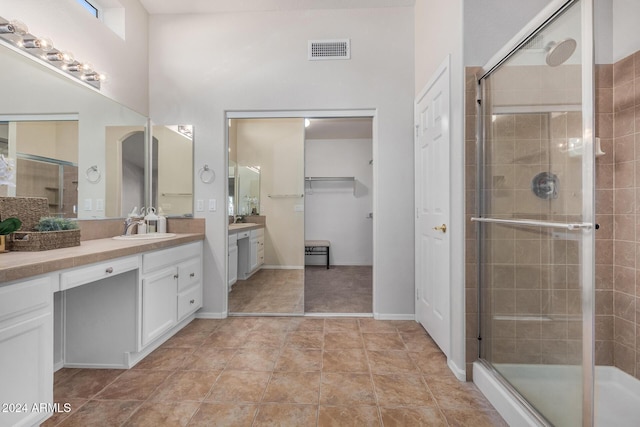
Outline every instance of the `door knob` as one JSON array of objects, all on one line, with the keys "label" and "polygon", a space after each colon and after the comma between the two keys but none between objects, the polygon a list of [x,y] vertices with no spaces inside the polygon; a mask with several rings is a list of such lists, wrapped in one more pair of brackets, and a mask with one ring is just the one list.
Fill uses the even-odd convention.
[{"label": "door knob", "polygon": [[446,234],[447,228],[446,224],[443,224],[440,226],[433,227],[433,230],[440,231]]}]

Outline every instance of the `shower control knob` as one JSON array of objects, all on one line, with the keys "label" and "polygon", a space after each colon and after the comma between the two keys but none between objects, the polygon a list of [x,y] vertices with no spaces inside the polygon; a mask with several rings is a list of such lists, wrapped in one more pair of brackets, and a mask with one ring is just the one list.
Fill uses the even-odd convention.
[{"label": "shower control knob", "polygon": [[443,224],[440,226],[433,227],[433,230],[440,231],[443,233],[446,233],[447,229],[447,228],[446,224]]}]

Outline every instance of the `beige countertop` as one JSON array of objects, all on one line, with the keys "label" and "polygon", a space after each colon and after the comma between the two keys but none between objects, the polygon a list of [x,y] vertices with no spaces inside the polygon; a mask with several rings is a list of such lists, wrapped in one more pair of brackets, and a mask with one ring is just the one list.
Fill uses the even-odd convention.
[{"label": "beige countertop", "polygon": [[164,239],[131,241],[108,238],[82,241],[80,246],[35,252],[9,252],[0,254],[0,284],[11,281],[69,268],[90,264],[116,258],[179,245],[205,239],[204,233],[181,233],[173,237]]},{"label": "beige countertop", "polygon": [[229,228],[228,230],[229,234],[233,234],[238,232],[241,231],[257,229],[264,228],[264,224],[250,223],[236,223],[232,224],[229,224]]}]

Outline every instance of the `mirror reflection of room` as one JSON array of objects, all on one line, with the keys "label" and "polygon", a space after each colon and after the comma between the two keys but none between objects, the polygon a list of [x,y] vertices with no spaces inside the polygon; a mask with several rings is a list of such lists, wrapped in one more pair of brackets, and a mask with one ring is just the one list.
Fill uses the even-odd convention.
[{"label": "mirror reflection of room", "polygon": [[304,230],[303,182],[304,176],[304,119],[288,119],[229,119],[229,126],[229,290],[228,305],[230,313],[281,314],[303,314]]},{"label": "mirror reflection of room", "polygon": [[59,121],[33,120],[35,121],[13,121],[0,123],[0,153],[15,160],[15,186],[0,186],[4,196],[32,197],[43,197],[48,199],[49,213],[53,217],[76,218],[78,210],[78,126],[77,120]]},{"label": "mirror reflection of room", "polygon": [[229,119],[229,237],[229,286],[228,307],[231,314],[372,313],[373,220],[372,118],[265,119]]}]

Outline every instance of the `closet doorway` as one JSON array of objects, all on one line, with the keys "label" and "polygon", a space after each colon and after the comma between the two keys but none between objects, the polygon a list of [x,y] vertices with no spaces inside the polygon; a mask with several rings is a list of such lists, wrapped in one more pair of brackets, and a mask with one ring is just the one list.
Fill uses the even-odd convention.
[{"label": "closet doorway", "polygon": [[372,279],[373,273],[373,121],[371,117],[349,118],[307,118],[305,125],[305,276],[304,309],[306,314],[371,314],[373,305]]},{"label": "closet doorway", "polygon": [[[228,187],[227,204],[229,216],[228,237],[228,314],[237,316],[258,315],[266,316],[347,314],[371,316],[373,311],[373,220],[374,140],[374,110],[346,110],[337,112],[228,112]],[[324,247],[308,246],[310,240],[320,240]]]}]

